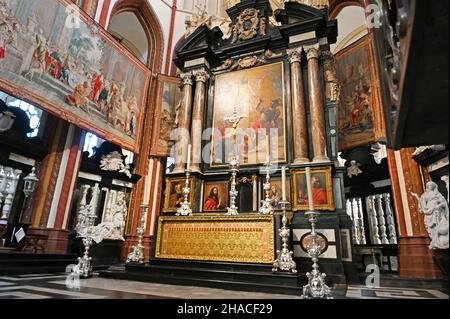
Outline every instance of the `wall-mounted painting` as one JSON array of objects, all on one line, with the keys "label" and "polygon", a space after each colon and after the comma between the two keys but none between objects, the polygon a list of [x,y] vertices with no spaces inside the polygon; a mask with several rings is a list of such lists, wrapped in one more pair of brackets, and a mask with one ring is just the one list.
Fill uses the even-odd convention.
[{"label": "wall-mounted painting", "polygon": [[[271,184],[271,188],[269,192],[269,198],[270,196],[272,206],[277,210],[282,210],[280,203],[282,200],[282,179],[280,178],[271,178],[270,182]],[[286,191],[287,201],[291,202],[291,193],[290,180],[291,179],[287,178]],[[262,185],[261,189],[262,191],[261,198],[262,200],[265,199],[266,194]],[[263,185],[265,181],[263,179],[262,183]]]},{"label": "wall-mounted painting", "polygon": [[170,77],[162,75],[158,75],[157,95],[152,142],[152,155],[164,157],[170,155],[170,150],[172,146],[171,139],[171,132],[176,127],[178,122],[177,115],[179,114],[179,110],[181,99],[180,79],[176,77]]},{"label": "wall-mounted painting", "polygon": [[205,193],[203,207],[203,212],[215,212],[226,211],[228,206],[229,185],[228,181],[223,181],[219,182],[205,182]]},{"label": "wall-mounted painting", "polygon": [[[334,211],[335,209],[332,185],[332,170],[331,166],[326,168],[311,168],[311,183],[313,195],[314,210]],[[309,202],[306,175],[306,169],[292,170],[293,198],[293,211],[305,211],[309,210]]]},{"label": "wall-mounted painting", "polygon": [[242,118],[237,126],[238,131],[237,144],[241,165],[257,165],[265,162],[268,151],[266,136],[270,134],[270,154],[272,162],[286,162],[286,125],[284,67],[283,61],[262,66],[231,72],[216,75],[214,82],[213,129],[211,157],[211,167],[220,166],[228,163],[233,153],[233,147],[225,147],[233,145],[232,130],[232,124],[228,119],[235,112]]},{"label": "wall-mounted painting", "polygon": [[142,125],[142,120],[146,103],[148,85],[151,72],[125,49],[109,36],[107,32],[96,25],[88,16],[67,0],[1,0],[0,5],[0,88],[17,97],[28,101],[51,113],[118,145],[138,153]]},{"label": "wall-mounted painting", "polygon": [[[181,206],[184,201],[184,197],[183,190],[186,184],[186,178],[179,177],[181,178],[167,178],[166,183],[166,192],[163,211],[166,212],[176,212]],[[191,190],[189,199],[190,203],[194,204],[194,194],[198,193],[194,187],[194,177],[191,177],[189,181],[189,186]]]},{"label": "wall-mounted painting", "polygon": [[353,44],[337,53],[336,56],[338,63],[339,75],[339,79],[341,86],[340,109],[339,120],[339,130],[340,150],[346,150],[360,146],[374,143],[379,139],[384,136],[384,125],[375,59],[371,43],[371,39],[368,35]]}]

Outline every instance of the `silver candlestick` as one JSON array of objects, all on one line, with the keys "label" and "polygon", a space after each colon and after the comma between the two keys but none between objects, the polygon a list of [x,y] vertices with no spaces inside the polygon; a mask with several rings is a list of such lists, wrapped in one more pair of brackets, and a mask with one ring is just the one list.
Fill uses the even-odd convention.
[{"label": "silver candlestick", "polygon": [[144,252],[143,237],[145,233],[145,223],[147,212],[149,207],[150,206],[146,204],[142,204],[140,205],[141,211],[141,223],[139,227],[137,228],[138,240],[138,244],[133,246],[132,249],[131,253],[128,254],[127,263],[140,263],[140,264],[144,263]]},{"label": "silver candlestick", "polygon": [[283,212],[282,222],[282,226],[279,230],[279,234],[282,239],[282,249],[277,251],[278,258],[275,260],[272,271],[275,272],[279,270],[284,271],[289,271],[293,273],[297,273],[296,264],[292,257],[294,252],[289,251],[289,243],[290,231],[288,227],[288,219],[286,215],[286,211],[291,204],[287,201],[284,200],[280,202]]},{"label": "silver candlestick", "polygon": [[227,213],[224,215],[231,216],[237,216],[239,215],[238,208],[236,204],[238,193],[236,186],[237,186],[237,175],[239,171],[239,162],[236,156],[233,156],[233,157],[230,162],[231,173],[232,175],[231,181],[230,200],[230,208],[229,206]]},{"label": "silver candlestick", "polygon": [[318,236],[316,232],[315,226],[317,222],[317,219],[320,213],[316,211],[309,211],[305,213],[311,225],[311,234],[310,232],[311,243],[308,249],[308,253],[311,258],[313,262],[312,271],[307,273],[306,275],[308,279],[308,284],[303,287],[303,293],[302,298],[305,299],[322,298],[333,299],[333,296],[331,294],[331,289],[327,286],[325,282],[326,274],[319,271],[319,257],[322,253],[322,248],[318,242]]},{"label": "silver candlestick", "polygon": [[264,188],[265,194],[265,198],[262,202],[262,205],[259,210],[259,215],[273,215],[274,213],[274,208],[271,202],[270,196],[269,196],[271,188],[271,184],[270,180],[271,180],[270,174],[270,170],[271,164],[269,160],[265,165],[267,167],[265,168],[266,174],[266,181],[263,186]]},{"label": "silver candlestick", "polygon": [[191,172],[188,168],[186,171],[186,176],[185,187],[183,188],[184,200],[184,201],[181,206],[178,210],[176,216],[192,216],[193,212],[191,208],[191,204],[189,201],[189,197],[191,189],[189,188],[190,180],[189,182]]},{"label": "silver candlestick", "polygon": [[85,237],[83,239],[83,243],[85,247],[84,257],[78,257],[78,264],[71,270],[75,273],[80,277],[84,278],[88,278],[92,276],[92,269],[93,271],[92,262],[92,257],[89,256],[90,247],[92,246],[93,242],[92,231],[94,226],[94,222],[97,217],[94,210],[92,206],[89,205],[88,209],[88,213],[85,220],[87,224],[86,233]]}]

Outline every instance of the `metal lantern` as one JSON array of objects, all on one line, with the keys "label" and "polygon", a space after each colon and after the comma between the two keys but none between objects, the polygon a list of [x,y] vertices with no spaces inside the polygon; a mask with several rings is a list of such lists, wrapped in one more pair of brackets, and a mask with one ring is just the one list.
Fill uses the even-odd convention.
[{"label": "metal lantern", "polygon": [[33,194],[36,188],[38,181],[37,175],[35,173],[36,170],[35,167],[33,167],[31,173],[27,175],[24,179],[24,186],[23,191],[26,197],[28,197],[32,194]]}]

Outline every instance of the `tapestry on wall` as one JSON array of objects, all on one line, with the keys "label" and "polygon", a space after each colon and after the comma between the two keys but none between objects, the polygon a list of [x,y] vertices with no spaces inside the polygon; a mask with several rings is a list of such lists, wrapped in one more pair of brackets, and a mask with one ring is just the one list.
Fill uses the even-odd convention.
[{"label": "tapestry on wall", "polygon": [[340,123],[339,128],[340,150],[347,150],[355,147],[372,144],[379,140],[384,135],[382,110],[380,102],[379,85],[373,51],[370,36],[366,36],[336,54],[339,68],[339,78],[341,86],[340,111],[339,116]]},{"label": "tapestry on wall", "polygon": [[146,93],[151,72],[75,6],[68,0],[0,0],[0,88],[17,97],[28,101],[49,112],[120,146],[138,152],[144,110],[146,103]]}]

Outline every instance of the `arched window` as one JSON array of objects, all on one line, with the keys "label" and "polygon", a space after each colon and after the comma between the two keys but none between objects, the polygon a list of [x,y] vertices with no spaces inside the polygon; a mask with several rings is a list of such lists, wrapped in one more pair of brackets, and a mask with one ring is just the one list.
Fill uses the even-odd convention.
[{"label": "arched window", "polygon": [[26,113],[30,120],[30,126],[33,131],[27,134],[28,137],[31,138],[38,136],[41,120],[43,113],[43,111],[35,106],[24,101],[11,96],[5,93],[0,91],[0,99],[4,101],[8,106],[20,108],[22,110]]},{"label": "arched window", "polygon": [[110,34],[133,54],[138,59],[145,64],[147,64],[149,57],[149,42],[144,28],[135,13],[131,11],[124,11],[126,12],[121,12],[111,18],[109,29]]}]

